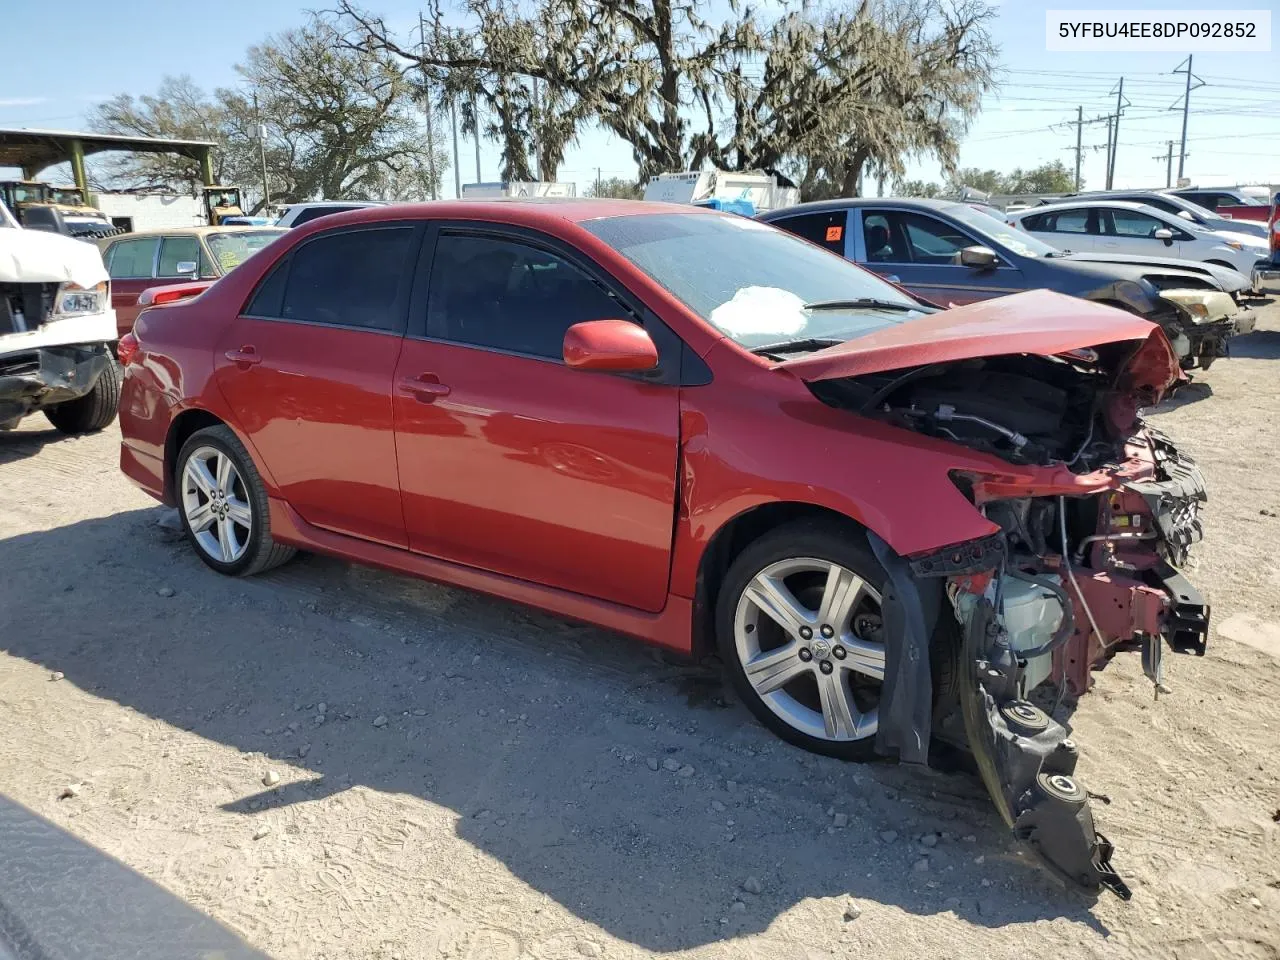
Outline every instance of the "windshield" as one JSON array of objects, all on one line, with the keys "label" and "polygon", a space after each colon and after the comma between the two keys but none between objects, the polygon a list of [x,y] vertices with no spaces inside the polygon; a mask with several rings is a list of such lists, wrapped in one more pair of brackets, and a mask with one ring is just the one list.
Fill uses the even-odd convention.
[{"label": "windshield", "polygon": [[218,234],[210,234],[207,238],[209,247],[223,274],[233,269],[250,256],[269,244],[287,231],[273,228],[260,230]]},{"label": "windshield", "polygon": [[1025,233],[986,213],[978,211],[967,205],[958,204],[953,207],[946,208],[946,212],[957,220],[1020,255],[1030,257],[1048,257],[1061,255],[1061,251]]},{"label": "windshield", "polygon": [[[848,340],[934,312],[874,275],[821,248],[767,224],[733,215],[645,214],[585,221],[579,225],[608,244],[677,297],[692,311],[744,347],[752,348],[794,339]],[[888,307],[837,304],[856,300],[886,301]]]}]

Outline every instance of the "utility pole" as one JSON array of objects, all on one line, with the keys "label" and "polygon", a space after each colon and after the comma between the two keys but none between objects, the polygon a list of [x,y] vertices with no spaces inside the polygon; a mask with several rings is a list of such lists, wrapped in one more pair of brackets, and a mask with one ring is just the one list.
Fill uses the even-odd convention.
[{"label": "utility pole", "polygon": [[1105,189],[1111,189],[1111,177],[1110,172],[1112,168],[1113,144],[1113,123],[1114,117],[1108,114],[1106,118],[1107,126],[1106,163]]},{"label": "utility pole", "polygon": [[600,198],[600,193],[602,186],[601,168],[597,166],[597,174],[594,195],[596,198]]},{"label": "utility pole", "polygon": [[475,127],[475,156],[476,178],[477,183],[481,183],[480,132],[479,118],[474,90],[471,94],[471,106]]},{"label": "utility pole", "polygon": [[1158,155],[1152,158],[1156,160],[1164,160],[1166,163],[1166,188],[1172,187],[1172,169],[1173,147],[1174,141],[1169,140],[1166,154]]},{"label": "utility pole", "polygon": [[1114,115],[1114,131],[1112,135],[1112,147],[1107,171],[1106,186],[1108,190],[1113,188],[1115,166],[1118,154],[1120,121],[1124,107],[1129,105],[1123,95],[1124,77],[1122,76],[1115,91],[1117,96],[1116,111]]},{"label": "utility pole", "polygon": [[[1182,179],[1184,175],[1184,163],[1187,155],[1186,148],[1189,107],[1189,95],[1192,90],[1206,85],[1204,81],[1192,74],[1192,55],[1188,55],[1186,61],[1178,66],[1172,73],[1185,73],[1187,78],[1185,91],[1182,100],[1183,115],[1178,170],[1178,179]],[[1196,82],[1195,86],[1191,86],[1193,78]],[[1177,106],[1177,102],[1169,108],[1172,109]]]},{"label": "utility pole", "polygon": [[1075,165],[1074,188],[1077,194],[1081,188],[1082,146],[1083,112],[1083,107],[1078,105],[1076,127],[1077,125],[1077,137],[1075,151]]},{"label": "utility pole", "polygon": [[[449,108],[452,137],[452,149],[455,186],[455,199],[462,199],[459,151],[459,141],[455,99],[451,96],[449,100]],[[433,21],[433,29],[438,43],[439,37],[439,20],[437,16]]]},{"label": "utility pole", "polygon": [[455,185],[455,199],[461,199],[461,188],[458,129],[455,103],[451,97],[449,107],[452,132],[453,162]]},{"label": "utility pole", "polygon": [[536,175],[539,182],[543,179],[539,147],[540,117],[539,87],[538,77],[533,77],[532,82],[532,96],[533,118],[532,127],[534,155]]},{"label": "utility pole", "polygon": [[267,216],[270,203],[270,196],[265,151],[266,125],[262,122],[257,95],[255,90],[252,95],[258,134],[259,151],[261,166],[263,190],[263,214]]},{"label": "utility pole", "polygon": [[425,23],[421,11],[419,17],[422,60],[420,62],[423,90],[423,104],[425,112],[428,152],[428,171],[430,182],[430,192],[432,200],[438,200],[437,185],[437,173],[434,150],[433,107],[431,100],[429,81],[425,61],[426,48],[425,39]]}]

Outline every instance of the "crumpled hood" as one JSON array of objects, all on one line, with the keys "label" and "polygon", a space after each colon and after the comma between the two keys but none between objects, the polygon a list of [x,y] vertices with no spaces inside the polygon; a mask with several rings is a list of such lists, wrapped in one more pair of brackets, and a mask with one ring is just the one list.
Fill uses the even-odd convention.
[{"label": "crumpled hood", "polygon": [[778,364],[807,382],[813,382],[971,358],[1011,354],[1032,354],[1051,356],[1082,348],[1122,341],[1146,341],[1158,327],[1144,319],[1112,307],[1046,290],[1035,290],[949,309],[878,330],[871,334]]},{"label": "crumpled hood", "polygon": [[109,279],[97,245],[43,231],[17,228],[0,228],[0,282],[33,283],[50,283],[73,282],[82,287],[91,287]]}]

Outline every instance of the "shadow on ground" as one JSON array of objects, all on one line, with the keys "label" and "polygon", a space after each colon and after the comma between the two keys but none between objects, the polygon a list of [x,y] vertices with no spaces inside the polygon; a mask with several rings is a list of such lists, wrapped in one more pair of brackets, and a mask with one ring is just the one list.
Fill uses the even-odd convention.
[{"label": "shadow on ground", "polygon": [[20,432],[8,431],[0,431],[0,465],[25,459],[37,455],[48,444],[62,442],[70,444],[77,442],[77,438],[66,435],[50,426],[42,415],[38,415],[38,423],[46,429],[37,430],[26,429]]},{"label": "shadow on ground", "polygon": [[267,960],[265,955],[249,948],[239,937],[138,873],[0,794],[0,956],[17,960],[45,960],[49,958],[129,958],[135,960]]},{"label": "shadow on ground", "polygon": [[1280,330],[1256,330],[1251,333],[1233,338],[1229,342],[1230,357],[1235,358],[1262,359],[1280,359]]},{"label": "shadow on ground", "polygon": [[[1064,916],[1105,933],[1083,898],[1019,856],[976,779],[888,765],[857,766],[808,755],[773,739],[700,668],[678,666],[623,638],[474,595],[317,557],[305,557],[265,577],[242,581],[219,577],[200,564],[184,541],[156,525],[162,511],[150,508],[0,540],[0,645],[98,695],[241,751],[259,751],[313,771],[316,779],[242,798],[224,808],[251,818],[260,809],[312,800],[358,785],[420,797],[458,813],[457,834],[575,915],[648,950],[674,951],[767,929],[777,915],[806,899],[848,894],[925,915],[949,911],[982,927]],[[729,910],[748,876],[761,881],[748,912]],[[918,845],[920,835],[946,833],[933,850]],[[848,827],[835,830],[829,808],[848,814]],[[662,768],[664,759],[694,770],[685,775]],[[175,598],[157,597],[157,583],[175,587]],[[327,721],[313,720],[320,700],[327,701]]]}]

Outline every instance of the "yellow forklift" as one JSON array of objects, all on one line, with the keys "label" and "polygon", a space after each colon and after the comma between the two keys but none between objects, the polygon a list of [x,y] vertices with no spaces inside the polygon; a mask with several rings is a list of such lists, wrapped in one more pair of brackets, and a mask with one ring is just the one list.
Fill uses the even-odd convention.
[{"label": "yellow forklift", "polygon": [[211,227],[221,225],[227,217],[244,217],[240,188],[232,186],[223,186],[211,185],[203,187],[204,209],[207,222]]}]

